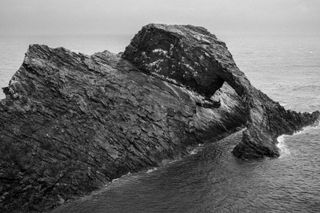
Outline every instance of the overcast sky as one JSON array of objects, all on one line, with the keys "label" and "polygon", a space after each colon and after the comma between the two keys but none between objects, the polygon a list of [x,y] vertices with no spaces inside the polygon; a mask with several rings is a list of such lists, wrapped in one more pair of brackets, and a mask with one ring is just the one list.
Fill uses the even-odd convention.
[{"label": "overcast sky", "polygon": [[213,32],[221,32],[225,31],[232,32],[265,32],[307,32],[309,33],[320,32],[320,0],[113,0],[0,0],[0,34],[102,34],[131,34],[136,32],[144,25],[153,22],[160,23],[191,24],[204,26]]}]

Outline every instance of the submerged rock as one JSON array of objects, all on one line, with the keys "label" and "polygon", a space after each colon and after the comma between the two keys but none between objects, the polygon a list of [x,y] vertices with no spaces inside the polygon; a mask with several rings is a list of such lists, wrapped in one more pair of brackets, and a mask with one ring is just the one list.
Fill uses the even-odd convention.
[{"label": "submerged rock", "polygon": [[213,141],[246,126],[242,140],[234,150],[234,154],[241,158],[258,158],[278,155],[275,138],[280,134],[293,132],[305,125],[310,124],[319,117],[319,113],[299,113],[288,111],[253,87],[243,73],[238,69],[224,43],[201,27],[188,26],[146,25],[134,38],[123,54],[116,55],[106,51],[89,56],[72,52],[63,48],[52,49],[44,45],[30,45],[23,63],[4,90],[6,98],[0,101],[0,212],[38,212],[52,208],[74,197],[81,196],[101,187],[109,181],[126,173],[156,166],[164,159],[171,159],[187,154],[188,147],[208,141]]}]

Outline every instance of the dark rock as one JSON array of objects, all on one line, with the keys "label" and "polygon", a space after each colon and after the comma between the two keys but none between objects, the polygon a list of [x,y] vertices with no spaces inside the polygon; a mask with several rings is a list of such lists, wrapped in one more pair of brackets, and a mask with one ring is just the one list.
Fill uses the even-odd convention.
[{"label": "dark rock", "polygon": [[126,49],[122,57],[130,61],[142,71],[167,78],[173,79],[179,83],[207,97],[211,97],[223,84],[226,78],[228,82],[241,95],[244,89],[244,85],[250,85],[249,81],[245,78],[244,74],[238,69],[233,61],[232,56],[226,47],[225,43],[217,39],[216,36],[210,33],[205,28],[186,25],[169,25],[151,24],[144,27],[132,40],[130,44]]},{"label": "dark rock", "polygon": [[234,150],[234,154],[241,158],[259,158],[265,156],[278,156],[278,151],[275,146],[275,138],[280,134],[293,132],[305,125],[313,122],[319,117],[319,113],[299,113],[288,111],[251,86],[244,74],[238,69],[224,43],[202,27],[182,26],[148,25],[137,34],[123,54],[116,55],[106,51],[89,56],[72,52],[63,48],[53,49],[43,45],[30,45],[22,65],[12,78],[5,90],[6,98],[0,101],[0,212],[38,212],[52,208],[68,200],[88,193],[103,186],[107,182],[124,174],[159,165],[163,159],[171,159],[186,154],[189,147],[208,140],[213,141],[241,128],[246,125],[242,141]]},{"label": "dark rock", "polygon": [[127,61],[106,51],[89,56],[74,53],[63,48],[52,49],[42,45],[31,45],[22,65],[12,78],[6,90],[6,98],[0,101],[0,212],[14,212],[14,210],[31,211],[39,211],[52,208],[67,200],[90,192],[101,187],[107,182],[124,174],[140,170],[144,168],[156,166],[164,159],[171,159],[187,153],[188,147],[236,130],[244,123],[244,110],[238,97],[231,87],[226,84],[216,96],[221,99],[221,106],[216,109],[204,109],[195,104],[205,99],[201,95],[155,77],[140,72]]},{"label": "dark rock", "polygon": [[[276,139],[279,135],[292,133],[302,128],[303,126],[313,124],[319,117],[319,112],[302,114],[292,111],[287,111],[280,105],[252,86],[244,73],[239,70],[225,44],[204,28],[187,25],[171,25],[151,24],[146,26],[132,39],[131,43],[126,49],[122,57],[131,62],[143,72],[162,77],[162,79],[174,79],[179,84],[185,85],[192,90],[203,95],[208,99],[226,82],[235,90],[242,100],[242,104],[246,109],[247,130],[243,132],[243,138],[241,143],[235,148],[233,152],[237,157],[245,159],[252,158],[261,158],[265,156],[272,157],[279,156],[279,151],[275,145],[277,143]],[[210,106],[207,104],[197,104],[200,106]]]}]

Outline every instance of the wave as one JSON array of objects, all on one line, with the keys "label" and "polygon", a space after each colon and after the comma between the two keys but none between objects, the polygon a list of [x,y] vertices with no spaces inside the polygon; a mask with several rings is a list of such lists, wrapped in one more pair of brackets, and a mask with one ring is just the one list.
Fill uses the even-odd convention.
[{"label": "wave", "polygon": [[320,127],[320,120],[319,120],[313,125],[305,127],[299,131],[295,132],[294,135],[297,135],[305,133],[311,130],[319,129]]},{"label": "wave", "polygon": [[158,167],[154,167],[149,169],[146,171],[146,173],[150,173],[154,171],[158,170]]},{"label": "wave", "polygon": [[277,140],[278,142],[276,146],[279,148],[280,152],[280,157],[278,158],[282,158],[282,157],[290,155],[290,151],[285,142],[285,137],[288,135],[282,135],[278,137]]},{"label": "wave", "polygon": [[314,125],[308,126],[299,131],[296,132],[292,135],[288,135],[284,134],[279,136],[277,139],[278,142],[276,146],[279,148],[280,152],[280,157],[278,158],[281,158],[285,156],[290,155],[290,151],[285,142],[285,138],[288,137],[296,135],[303,134],[311,130],[314,130],[320,128],[320,121],[319,121]]}]

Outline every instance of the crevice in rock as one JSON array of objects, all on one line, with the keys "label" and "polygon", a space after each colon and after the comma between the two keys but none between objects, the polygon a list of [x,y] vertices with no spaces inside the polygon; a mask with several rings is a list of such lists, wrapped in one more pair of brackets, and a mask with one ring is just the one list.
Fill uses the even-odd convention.
[{"label": "crevice in rock", "polygon": [[0,178],[1,182],[0,187],[0,212],[43,211],[55,207],[65,200],[86,194],[101,187],[107,182],[124,174],[160,164],[161,160],[186,155],[187,147],[218,139],[246,126],[242,140],[234,150],[234,155],[240,158],[260,158],[266,156],[277,156],[278,152],[275,145],[275,138],[280,134],[293,132],[304,126],[312,123],[319,118],[319,112],[309,113],[299,113],[287,110],[253,87],[243,73],[236,66],[225,44],[204,28],[187,25],[158,25],[152,24],[144,27],[134,38],[123,54],[116,55],[106,51],[89,56],[72,52],[63,48],[50,48],[44,45],[31,45],[20,68],[14,75],[5,90],[7,98],[0,100]]}]

